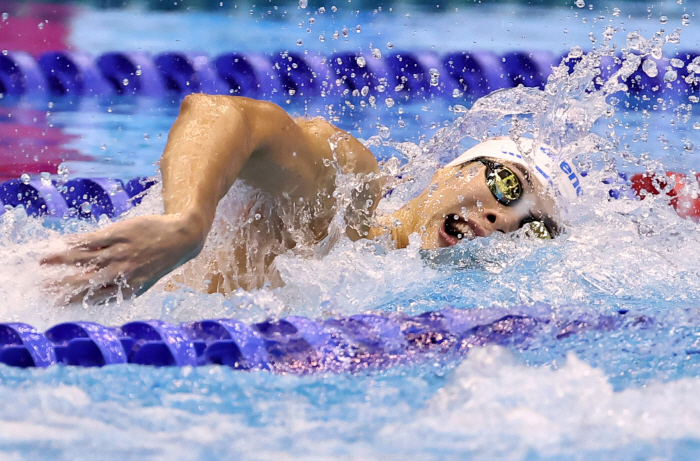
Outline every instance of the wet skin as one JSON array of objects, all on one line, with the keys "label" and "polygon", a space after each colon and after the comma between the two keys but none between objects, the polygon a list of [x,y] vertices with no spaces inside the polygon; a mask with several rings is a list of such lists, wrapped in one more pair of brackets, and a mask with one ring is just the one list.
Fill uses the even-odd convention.
[{"label": "wet skin", "polygon": [[[200,253],[213,222],[218,204],[238,178],[289,205],[314,202],[316,206],[307,227],[317,243],[327,236],[330,223],[338,210],[333,194],[337,172],[334,164],[344,173],[364,178],[366,187],[354,194],[346,213],[346,234],[350,239],[371,238],[390,232],[398,248],[407,247],[409,234],[419,232],[425,249],[455,245],[461,238],[469,238],[517,230],[530,217],[542,218],[555,212],[553,202],[536,181],[530,181],[526,172],[511,166],[524,188],[523,196],[510,207],[499,204],[485,183],[484,165],[476,163],[437,170],[431,181],[438,189],[426,190],[391,216],[385,216],[372,228],[374,210],[382,195],[383,180],[375,157],[358,140],[322,119],[293,119],[275,104],[238,97],[199,95],[186,96],[170,133],[160,164],[163,181],[164,215],[142,216],[119,222],[97,232],[69,237],[69,249],[43,258],[42,263],[48,265],[66,265],[72,274],[48,284],[62,302],[99,302],[115,297],[120,290],[125,298],[142,294],[162,278]],[[238,278],[245,270],[246,242],[239,242],[235,254]],[[280,222],[272,237],[294,245],[294,238]],[[239,283],[238,287],[249,289],[261,287]],[[202,274],[215,280],[217,274]],[[273,264],[274,256],[265,264]]]},{"label": "wet skin", "polygon": [[471,162],[464,165],[437,170],[429,183],[434,187],[429,187],[394,214],[392,220],[399,219],[403,225],[391,232],[394,240],[402,246],[407,245],[409,235],[415,232],[421,235],[423,249],[432,249],[456,245],[463,238],[487,237],[496,232],[509,233],[517,230],[529,221],[536,220],[544,222],[547,227],[556,233],[556,225],[553,218],[556,212],[554,200],[538,181],[532,178],[525,168],[509,162],[501,162],[516,174],[523,188],[523,193],[517,201],[508,205],[501,204],[491,192],[486,183],[486,166],[480,162]]}]

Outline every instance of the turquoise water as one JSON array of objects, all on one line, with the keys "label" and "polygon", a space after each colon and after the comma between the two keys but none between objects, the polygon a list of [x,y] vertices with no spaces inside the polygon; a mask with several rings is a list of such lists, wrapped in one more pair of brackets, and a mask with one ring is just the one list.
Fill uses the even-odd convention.
[{"label": "turquoise water", "polygon": [[[414,314],[450,305],[461,309],[550,303],[561,317],[588,319],[623,308],[643,320],[557,338],[556,332],[542,331],[523,342],[472,350],[464,360],[425,362],[362,374],[275,375],[264,372],[244,373],[220,367],[174,369],[122,366],[88,369],[53,367],[43,370],[22,370],[0,366],[0,458],[5,459],[353,459],[467,459],[558,460],[581,459],[697,459],[700,454],[699,390],[700,362],[700,262],[700,230],[694,222],[679,219],[663,199],[610,201],[596,171],[610,159],[594,157],[585,196],[567,210],[571,224],[564,239],[544,243],[503,236],[468,243],[440,264],[420,252],[416,241],[406,250],[383,252],[370,243],[341,240],[327,255],[314,259],[288,254],[276,261],[286,285],[281,289],[208,296],[186,287],[167,293],[159,285],[138,300],[96,307],[55,307],[38,288],[47,274],[38,268],[37,257],[58,246],[59,232],[16,209],[0,217],[0,318],[4,321],[24,321],[40,328],[76,318],[115,326],[134,319],[157,318],[175,322],[214,317],[234,317],[249,321],[292,315],[323,317],[379,310]],[[651,5],[620,4],[620,16],[612,16],[613,3],[592,8],[530,9],[514,5],[482,6],[435,15],[400,6],[394,11],[356,13],[344,6],[335,15],[295,7],[283,12],[256,8],[234,13],[149,13],[143,10],[83,11],[73,20],[71,41],[86,51],[188,49],[216,53],[238,49],[269,51],[295,47],[325,52],[392,45],[397,49],[434,47],[438,52],[475,47],[503,51],[518,48],[563,52],[575,44],[590,50],[589,32],[602,33],[601,23],[625,23],[617,41],[633,28],[648,36],[660,28],[659,15],[668,15],[667,32],[680,25],[680,14],[694,10],[687,1]],[[126,179],[153,173],[178,106],[160,100],[99,100],[86,98],[69,105],[57,100],[40,126],[62,131],[66,148],[88,157],[64,162],[70,176],[112,176]],[[601,119],[593,131],[610,140],[613,127],[621,145],[612,155],[621,171],[640,171],[660,164],[681,172],[700,170],[694,151],[683,146],[700,143],[696,109],[677,109],[683,101],[667,101],[666,109],[644,113],[619,107],[613,119]],[[454,101],[438,100],[350,109],[340,101],[317,100],[304,107],[288,106],[292,113],[338,117],[337,124],[369,142],[379,158],[398,156],[405,162],[413,146],[455,120]],[[28,122],[47,109],[42,101],[3,108]],[[700,49],[694,15],[678,46],[664,49]],[[412,159],[408,172],[436,165],[438,158]],[[156,191],[136,213],[157,212],[160,206]],[[64,223],[63,232],[94,229],[103,223]],[[391,207],[412,193],[401,189],[386,206]],[[344,25],[351,29],[348,38],[331,39]]]}]

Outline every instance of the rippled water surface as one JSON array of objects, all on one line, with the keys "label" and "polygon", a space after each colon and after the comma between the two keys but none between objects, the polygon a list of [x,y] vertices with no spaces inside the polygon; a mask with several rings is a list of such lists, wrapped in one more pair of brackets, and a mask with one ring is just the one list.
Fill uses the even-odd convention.
[{"label": "rippled water surface", "polygon": [[[663,196],[645,200],[610,200],[604,179],[617,171],[672,170],[692,174],[700,169],[694,146],[700,145],[700,118],[689,99],[663,99],[656,110],[626,104],[622,94],[613,115],[599,119],[591,131],[613,145],[579,161],[589,172],[584,185],[585,195],[565,210],[569,224],[563,238],[544,243],[515,235],[471,241],[448,253],[424,254],[415,239],[407,249],[391,251],[369,242],[340,240],[326,256],[310,259],[291,254],[279,257],[276,264],[286,285],[279,289],[209,296],[185,287],[168,293],[159,285],[137,300],[96,307],[55,307],[39,288],[47,273],[37,265],[39,256],[60,247],[59,235],[108,225],[108,221],[55,223],[27,217],[23,210],[10,210],[0,218],[0,320],[27,322],[42,329],[59,322],[78,319],[116,325],[135,319],[156,318],[175,322],[214,317],[233,317],[251,321],[297,314],[316,318],[376,311],[418,313],[450,306],[462,309],[549,304],[560,317],[587,319],[622,310],[645,321],[563,335],[542,332],[522,342],[471,350],[464,358],[419,363],[357,374],[278,375],[216,367],[160,369],[128,365],[91,369],[56,367],[33,371],[0,366],[0,459],[365,459],[501,459],[516,460],[613,459],[697,459],[700,455],[700,313],[700,230],[694,222],[679,218]],[[142,10],[84,11],[73,21],[73,41],[92,53],[119,49],[204,49],[213,54],[239,47],[265,52],[293,46],[302,34],[305,48],[324,52],[382,46],[435,48],[440,52],[474,46],[501,51],[517,47],[564,52],[576,44],[590,51],[589,31],[600,37],[611,18],[620,29],[611,43],[625,44],[626,34],[638,28],[646,38],[661,28],[659,14],[670,16],[665,34],[681,26],[681,44],[666,43],[664,53],[700,48],[694,15],[688,28],[680,25],[681,13],[695,14],[689,1],[655,3],[648,12],[636,4],[621,3],[622,14],[612,15],[614,6],[531,10],[509,5],[429,15],[402,6],[395,11],[329,14],[295,8],[265,20],[266,10],[247,15],[148,13]],[[178,105],[158,100],[56,102],[47,116],[44,104],[28,102],[0,109],[55,134],[70,176],[110,176],[127,179],[153,173]],[[351,109],[341,101],[316,101],[304,106],[288,105],[290,112],[338,118],[337,124],[364,139],[380,159],[399,158],[403,172],[416,175],[416,183],[399,186],[382,208],[393,209],[430,180],[424,176],[452,154],[440,147],[419,155],[418,143],[433,148],[449,137],[462,110],[454,111],[455,100],[436,100]],[[156,190],[134,214],[158,212],[161,206]],[[362,32],[333,42],[333,30],[362,23]],[[309,12],[319,18],[310,34],[299,24]],[[520,118],[545,132],[535,115]],[[508,132],[507,117],[490,130]],[[246,23],[244,34],[229,26]],[[118,28],[140,32],[119,36]],[[104,34],[90,33],[101,23]],[[234,190],[232,200],[246,191]]]}]

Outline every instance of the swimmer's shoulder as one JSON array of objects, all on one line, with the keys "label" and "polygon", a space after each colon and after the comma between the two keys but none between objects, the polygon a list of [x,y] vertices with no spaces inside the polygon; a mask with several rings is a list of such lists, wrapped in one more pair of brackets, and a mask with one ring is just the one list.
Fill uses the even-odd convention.
[{"label": "swimmer's shoulder", "polygon": [[356,174],[365,174],[377,172],[379,168],[376,158],[358,139],[319,116],[320,117],[299,117],[294,120],[310,140],[311,144],[317,144],[323,147],[331,159],[336,159],[345,171]]}]

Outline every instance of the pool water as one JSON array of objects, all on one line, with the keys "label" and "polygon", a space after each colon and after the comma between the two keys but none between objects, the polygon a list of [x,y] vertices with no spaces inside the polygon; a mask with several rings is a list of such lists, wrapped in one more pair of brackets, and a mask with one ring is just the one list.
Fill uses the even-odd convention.
[{"label": "pool water", "polygon": [[[656,109],[626,108],[623,96],[613,116],[600,119],[592,130],[617,146],[579,162],[589,170],[584,196],[565,210],[570,224],[564,238],[544,243],[513,235],[470,241],[448,254],[425,254],[415,239],[406,250],[386,251],[371,242],[341,240],[323,257],[308,259],[288,253],[276,259],[285,287],[210,296],[185,287],[169,293],[157,286],[139,299],[101,306],[56,307],[40,287],[47,274],[36,262],[43,253],[60,248],[59,235],[103,227],[109,222],[56,222],[29,217],[19,208],[0,216],[0,321],[23,321],[41,329],[66,320],[90,320],[113,326],[148,317],[174,322],[231,316],[250,322],[296,314],[318,318],[374,311],[419,313],[449,306],[464,309],[552,304],[557,316],[592,324],[601,316],[623,310],[633,319],[610,328],[590,328],[565,336],[545,329],[521,342],[473,349],[465,357],[427,358],[413,364],[355,374],[320,373],[301,376],[236,371],[223,367],[152,368],[129,365],[90,369],[59,367],[27,370],[0,366],[0,459],[331,459],[475,459],[540,460],[607,459],[614,460],[665,459],[694,460],[700,456],[700,310],[700,230],[694,222],[679,218],[663,196],[640,201],[609,199],[606,166],[629,172],[666,169],[688,173],[700,171],[693,147],[700,144],[700,119],[689,99],[663,99]],[[660,28],[682,27],[681,44],[666,43],[664,53],[700,48],[693,7],[690,3],[659,2],[647,8],[635,3],[603,3],[590,8],[530,8],[508,4],[461,7],[438,14],[404,6],[359,12],[343,5],[334,13],[288,5],[281,9],[242,6],[225,12],[153,13],[138,7],[113,11],[83,9],[72,19],[70,41],[95,55],[108,50],[205,50],[212,55],[232,49],[268,52],[296,47],[325,53],[381,47],[433,49],[439,52],[476,47],[500,52],[516,48],[562,52],[575,45],[591,50],[590,31],[599,38],[609,21],[620,29],[612,42],[623,44],[627,33],[637,29],[647,38]],[[177,113],[177,102],[165,100],[84,98],[79,100],[27,101],[0,106],[5,131],[17,134],[1,153],[6,177],[46,172],[74,177],[109,176],[123,179],[153,175],[170,126]],[[305,104],[283,103],[291,113],[325,116],[367,142],[381,160],[397,157],[402,172],[419,175],[447,159],[448,152],[437,149],[415,156],[418,143],[449,139],[449,130],[463,113],[454,106],[468,102],[444,99],[403,101],[374,108],[318,98]],[[428,182],[424,176],[397,189],[383,206],[392,209]],[[134,214],[156,212],[161,208],[157,189]],[[44,151],[29,148],[50,134]],[[352,29],[347,38],[331,38],[345,26]],[[679,25],[683,13],[693,14],[689,27]],[[668,26],[658,22],[661,15],[669,16]],[[48,135],[33,135],[32,126]],[[509,129],[501,123],[492,132]]]}]

